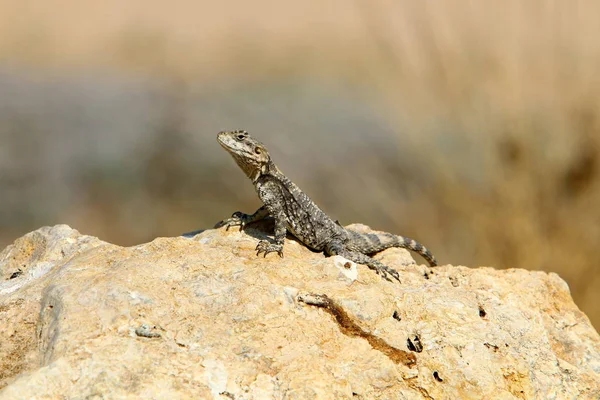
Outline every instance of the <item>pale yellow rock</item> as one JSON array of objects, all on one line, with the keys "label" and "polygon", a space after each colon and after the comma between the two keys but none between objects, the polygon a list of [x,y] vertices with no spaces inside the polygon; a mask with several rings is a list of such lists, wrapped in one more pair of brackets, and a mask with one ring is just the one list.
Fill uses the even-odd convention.
[{"label": "pale yellow rock", "polygon": [[[400,272],[402,284],[386,282],[366,267],[315,253],[287,239],[283,259],[274,254],[256,258],[254,247],[265,234],[263,224],[242,231],[218,229],[205,231],[192,238],[161,238],[139,246],[122,248],[79,233],[64,225],[31,232],[0,253],[0,386],[0,399],[346,399],[600,399],[600,337],[573,302],[566,284],[557,275],[516,269],[508,270],[440,266],[425,278],[427,267],[412,264],[405,250],[392,249],[376,256]],[[328,296],[346,316],[298,300],[308,293]],[[414,365],[400,361],[406,353],[414,360]]]}]

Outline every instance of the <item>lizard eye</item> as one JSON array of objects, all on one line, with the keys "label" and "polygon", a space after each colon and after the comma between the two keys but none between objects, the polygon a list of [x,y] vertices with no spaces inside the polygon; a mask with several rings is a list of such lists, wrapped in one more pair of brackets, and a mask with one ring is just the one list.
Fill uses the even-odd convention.
[{"label": "lizard eye", "polygon": [[245,138],[245,135],[241,134],[239,134],[236,136],[237,140],[241,141],[242,140]]}]

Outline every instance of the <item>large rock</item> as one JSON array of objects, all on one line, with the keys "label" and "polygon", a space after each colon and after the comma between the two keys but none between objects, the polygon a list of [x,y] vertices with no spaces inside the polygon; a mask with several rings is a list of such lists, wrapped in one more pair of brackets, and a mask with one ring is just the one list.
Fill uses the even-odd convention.
[{"label": "large rock", "polygon": [[346,398],[425,399],[491,398],[496,399],[600,399],[600,337],[573,302],[567,286],[557,275],[516,269],[500,271],[490,268],[438,267],[431,271],[411,263],[406,251],[392,248],[377,257],[400,272],[402,284],[384,281],[368,268],[312,252],[291,239],[286,241],[283,260],[275,255],[257,258],[254,249],[259,238],[264,236],[265,226],[260,224],[242,231],[221,229],[207,230],[191,238],[159,238],[150,243],[124,249],[81,234],[67,227],[42,228],[19,239],[0,254],[0,382],[2,399],[98,399],[102,398],[195,399],[342,399]]}]

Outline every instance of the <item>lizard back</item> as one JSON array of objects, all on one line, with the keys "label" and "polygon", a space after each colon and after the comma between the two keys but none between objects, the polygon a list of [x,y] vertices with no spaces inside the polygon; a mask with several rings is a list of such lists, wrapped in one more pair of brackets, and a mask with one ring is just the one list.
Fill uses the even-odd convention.
[{"label": "lizard back", "polygon": [[315,250],[323,250],[326,244],[335,236],[345,236],[343,228],[337,224],[324,212],[303,192],[277,169],[259,178],[256,185],[256,189],[260,198],[267,207],[274,202],[278,203],[276,208],[281,210],[282,216],[290,233],[308,247]]}]

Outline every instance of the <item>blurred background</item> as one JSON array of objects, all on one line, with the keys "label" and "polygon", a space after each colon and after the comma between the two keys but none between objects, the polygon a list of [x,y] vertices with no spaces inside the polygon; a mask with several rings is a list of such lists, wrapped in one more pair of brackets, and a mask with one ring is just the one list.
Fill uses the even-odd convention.
[{"label": "blurred background", "polygon": [[291,2],[261,0],[212,2],[199,0],[0,1],[0,249],[22,235],[41,226],[65,223],[83,232],[120,245],[131,245],[214,225],[237,210],[252,212],[261,205],[249,181],[215,140],[218,130],[246,129],[266,144],[278,166],[327,212],[344,224],[358,222],[418,239],[431,248],[442,263],[472,266],[514,267],[558,272],[569,284],[577,304],[600,327],[600,271],[597,254],[600,241],[600,23],[600,3],[592,1],[484,1],[338,0]]}]

